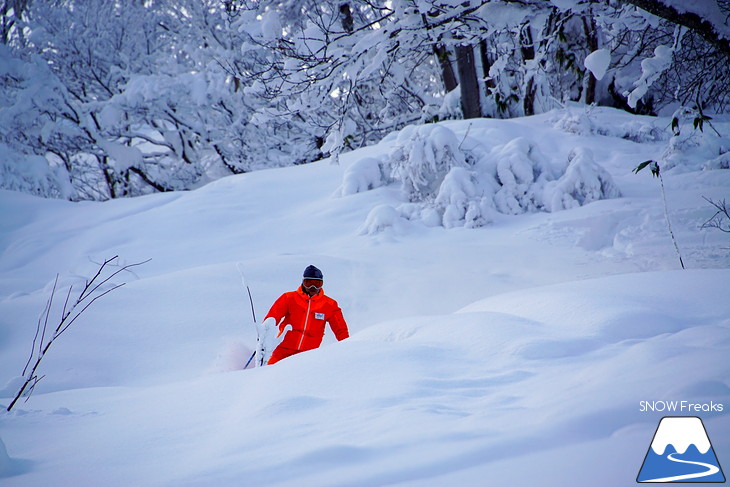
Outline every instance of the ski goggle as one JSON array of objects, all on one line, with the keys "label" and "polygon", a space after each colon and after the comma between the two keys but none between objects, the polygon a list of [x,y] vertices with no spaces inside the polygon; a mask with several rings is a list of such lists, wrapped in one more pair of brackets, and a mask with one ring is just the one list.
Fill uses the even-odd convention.
[{"label": "ski goggle", "polygon": [[323,286],[323,281],[318,279],[304,279],[303,282],[303,286],[306,288],[310,289],[312,288],[319,289]]}]

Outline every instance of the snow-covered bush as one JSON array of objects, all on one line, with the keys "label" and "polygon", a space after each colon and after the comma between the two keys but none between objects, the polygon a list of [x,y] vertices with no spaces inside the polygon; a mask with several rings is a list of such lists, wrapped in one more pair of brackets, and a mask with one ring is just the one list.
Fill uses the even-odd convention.
[{"label": "snow-covered bush", "polygon": [[467,167],[466,155],[459,147],[459,142],[454,132],[441,125],[433,124],[419,126],[408,126],[399,133],[395,143],[395,148],[391,153],[387,163],[390,168],[390,176],[396,181],[400,182],[404,192],[410,201],[426,201],[434,196],[447,173],[454,167]]},{"label": "snow-covered bush", "polygon": [[[340,195],[345,196],[389,184],[401,184],[405,201],[399,205],[381,205],[371,211],[359,233],[369,235],[393,228],[399,229],[405,220],[418,221],[428,226],[475,228],[491,223],[498,214],[516,215],[531,212],[564,210],[587,204],[601,199],[619,197],[620,192],[609,173],[596,163],[590,150],[579,146],[571,151],[566,162],[551,161],[545,156],[536,142],[520,135],[510,140],[503,135],[516,135],[509,127],[503,133],[490,129],[468,138],[468,152],[460,148],[457,135],[446,126],[435,124],[418,127],[411,126],[384,141],[394,146],[387,159],[364,158],[354,163],[344,172]],[[490,147],[488,142],[509,141]]]},{"label": "snow-covered bush", "polygon": [[597,133],[594,123],[589,110],[579,109],[572,110],[569,108],[556,111],[553,115],[552,123],[554,127],[560,130],[578,135],[587,135]]},{"label": "snow-covered bush", "polygon": [[446,93],[436,115],[439,120],[458,119],[462,117],[460,91],[456,89]]},{"label": "snow-covered bush", "polygon": [[487,163],[496,169],[496,178],[500,187],[494,197],[497,210],[505,214],[518,214],[537,211],[543,209],[542,192],[545,183],[555,179],[552,168],[545,157],[534,143],[523,137],[519,137],[495,149]]},{"label": "snow-covered bush", "polygon": [[730,150],[723,153],[719,156],[714,159],[708,161],[703,165],[703,169],[708,169],[706,170],[715,169],[730,169]]},{"label": "snow-covered bush", "polygon": [[372,235],[380,233],[388,229],[392,229],[399,232],[403,224],[403,219],[399,211],[395,208],[386,204],[375,206],[371,211],[370,211],[363,226],[359,229],[359,234],[364,235]]},{"label": "snow-covered bush", "polygon": [[45,157],[34,155],[26,156],[15,151],[3,143],[0,143],[0,188],[10,190],[23,192],[47,198],[55,198],[70,199],[73,194],[67,171],[61,166],[51,167]]},{"label": "snow-covered bush", "polygon": [[487,197],[475,172],[462,167],[456,167],[451,169],[440,186],[438,194],[435,199],[435,205],[441,217],[441,223],[446,229],[461,226],[469,228],[479,227],[491,222],[496,211],[492,197],[493,191]]},{"label": "snow-covered bush", "polygon": [[727,169],[730,156],[730,136],[717,131],[712,124],[711,120],[706,118],[699,111],[685,107],[683,107],[674,112],[672,119],[672,127],[673,135],[669,140],[667,147],[659,159],[662,170],[668,170],[674,168],[683,171],[705,169]]},{"label": "snow-covered bush", "polygon": [[665,128],[657,126],[654,119],[647,117],[643,119],[638,118],[627,122],[616,123],[613,115],[616,110],[589,106],[590,107],[574,108],[567,107],[554,113],[551,122],[554,127],[560,130],[578,135],[599,135],[611,137],[616,137],[640,143],[661,141],[666,140],[669,136]]},{"label": "snow-covered bush", "polygon": [[369,157],[359,160],[349,166],[345,171],[343,177],[343,182],[339,191],[342,196],[348,195],[371,190],[383,185],[386,181],[384,177],[382,163],[379,159]]},{"label": "snow-covered bush", "polygon": [[646,122],[636,120],[621,124],[612,131],[600,131],[602,135],[616,136],[639,143],[652,142],[657,142],[667,140],[668,134],[666,130],[652,122]]},{"label": "snow-covered bush", "polygon": [[602,199],[620,197],[621,193],[613,181],[609,173],[594,161],[592,152],[588,149],[583,147],[579,147],[572,150],[568,157],[568,166],[563,175],[556,181],[547,183],[544,194],[545,209],[552,212],[577,207]]}]

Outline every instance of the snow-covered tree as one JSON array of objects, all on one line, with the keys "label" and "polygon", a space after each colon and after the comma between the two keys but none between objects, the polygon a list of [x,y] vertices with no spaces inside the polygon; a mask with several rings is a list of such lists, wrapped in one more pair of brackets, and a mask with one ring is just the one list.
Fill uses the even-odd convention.
[{"label": "snow-covered tree", "polygon": [[368,144],[406,126],[451,118],[511,117],[541,113],[571,102],[614,106],[640,113],[671,113],[681,105],[702,112],[727,110],[730,94],[726,76],[730,63],[730,0],[687,3],[680,0],[403,0],[357,2],[344,0],[150,0],[142,2],[109,2],[101,0],[7,0],[0,3],[0,42],[7,47],[3,58],[18,60],[23,66],[10,77],[11,62],[0,87],[0,140],[16,153],[46,157],[51,168],[64,167],[74,189],[72,199],[101,199],[194,187],[218,176],[266,167],[305,163]]}]

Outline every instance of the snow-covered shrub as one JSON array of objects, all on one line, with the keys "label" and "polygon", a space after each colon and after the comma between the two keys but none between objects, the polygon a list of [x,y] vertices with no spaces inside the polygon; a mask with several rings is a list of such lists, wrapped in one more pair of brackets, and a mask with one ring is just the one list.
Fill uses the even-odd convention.
[{"label": "snow-covered shrub", "polygon": [[441,105],[438,110],[437,115],[439,120],[456,119],[463,117],[462,112],[460,91],[459,89],[455,89],[445,94]]},{"label": "snow-covered shrub", "polygon": [[494,197],[497,210],[505,214],[518,214],[537,211],[543,208],[541,193],[545,183],[554,179],[552,168],[545,157],[534,143],[523,137],[519,137],[502,146],[495,148],[490,158],[496,169],[496,178],[500,187]]},{"label": "snow-covered shrub", "polygon": [[673,168],[684,171],[706,169],[723,169],[728,167],[728,160],[730,156],[730,137],[716,130],[711,121],[696,110],[681,106],[674,114],[672,118],[672,127],[673,135],[669,140],[667,147],[659,160],[662,170],[668,170]]},{"label": "snow-covered shrub", "polygon": [[343,196],[371,190],[383,185],[386,182],[383,173],[382,163],[379,159],[368,157],[359,160],[349,166],[345,171],[343,177],[343,181],[339,193]]},{"label": "snow-covered shrub", "polygon": [[593,119],[590,115],[590,109],[578,109],[572,110],[566,107],[566,109],[555,112],[552,119],[552,123],[554,127],[560,130],[578,135],[587,135],[597,133]]},{"label": "snow-covered shrub", "polygon": [[606,170],[594,162],[593,155],[589,148],[579,147],[572,150],[568,157],[568,166],[563,175],[556,181],[547,183],[544,190],[545,209],[552,212],[577,207],[602,199],[620,197],[621,193]]},{"label": "snow-covered shrub", "polygon": [[658,126],[654,123],[634,120],[633,121],[624,123],[618,126],[613,134],[608,131],[600,132],[603,135],[614,135],[637,143],[656,142],[667,140],[668,135],[665,129]]},{"label": "snow-covered shrub", "polygon": [[453,131],[441,125],[428,124],[420,126],[408,126],[399,133],[394,149],[389,156],[388,163],[391,169],[390,176],[395,180],[400,182],[405,193],[410,201],[424,201],[433,197],[447,173],[454,167],[465,167],[467,164],[465,155],[459,147],[459,142]]},{"label": "snow-covered shrub", "polygon": [[375,207],[370,211],[363,226],[359,229],[359,234],[364,235],[374,235],[382,232],[388,229],[392,229],[399,231],[402,225],[402,218],[398,210],[388,204],[383,204]]},{"label": "snow-covered shrub", "polygon": [[[490,129],[468,139],[468,152],[461,150],[455,133],[442,125],[434,124],[407,128],[388,140],[394,148],[386,159],[365,158],[354,163],[345,172],[340,190],[342,196],[369,190],[380,186],[399,183],[402,187],[404,200],[400,205],[381,205],[372,210],[360,231],[364,235],[378,234],[388,229],[401,230],[407,221],[417,221],[428,226],[476,228],[493,222],[498,214],[513,215],[543,211],[558,211],[584,205],[601,199],[619,197],[620,193],[609,173],[596,163],[590,150],[579,147],[570,152],[567,162],[550,161],[542,152],[536,142],[525,137],[506,138],[501,132]],[[508,128],[505,133],[515,134]]]},{"label": "snow-covered shrub", "polygon": [[55,198],[70,199],[73,193],[68,174],[62,166],[51,167],[45,157],[34,155],[26,156],[15,151],[6,145],[0,142],[0,188],[9,190],[18,191],[48,198]]},{"label": "snow-covered shrub", "polygon": [[435,205],[441,216],[441,223],[446,228],[461,226],[472,228],[479,227],[492,221],[495,210],[492,195],[486,196],[479,188],[479,183],[474,172],[462,167],[456,167],[451,169],[442,182],[435,200]]},{"label": "snow-covered shrub", "polygon": [[648,117],[642,120],[636,119],[626,122],[616,123],[612,116],[617,110],[603,107],[590,106],[578,108],[567,108],[555,112],[551,120],[552,125],[559,130],[578,135],[600,135],[625,139],[640,143],[666,140],[668,136],[664,128],[658,126]]},{"label": "snow-covered shrub", "polygon": [[730,169],[730,150],[725,152],[716,158],[706,162],[703,166],[703,169],[709,170],[712,169]]}]

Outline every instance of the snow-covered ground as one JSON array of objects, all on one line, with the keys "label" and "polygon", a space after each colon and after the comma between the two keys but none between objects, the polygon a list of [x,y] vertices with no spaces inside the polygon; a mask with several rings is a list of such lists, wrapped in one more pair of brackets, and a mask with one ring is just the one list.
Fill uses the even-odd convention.
[{"label": "snow-covered ground", "polygon": [[[717,201],[730,196],[730,170],[700,170],[714,148],[706,139],[662,160],[675,168],[663,171],[669,215],[686,268],[682,271],[664,216],[659,180],[631,170],[646,159],[659,159],[668,146],[669,120],[636,117],[609,110],[577,110],[508,121],[485,120],[444,123],[464,148],[480,146],[485,158],[506,157],[507,145],[522,136],[522,147],[538,147],[541,162],[556,168],[577,154],[607,170],[622,196],[557,211],[511,215],[483,206],[476,177],[472,193],[450,190],[442,207],[407,202],[397,183],[390,184],[354,164],[391,157],[399,137],[342,156],[340,166],[328,161],[225,178],[194,191],[96,203],[45,200],[14,192],[0,191],[0,398],[4,410],[16,394],[37,326],[57,272],[61,289],[93,274],[102,260],[118,254],[122,265],[152,260],[114,279],[127,284],[97,301],[50,349],[39,371],[44,377],[29,400],[0,415],[0,482],[4,486],[72,485],[77,486],[611,486],[633,484],[661,417],[671,415],[701,416],[721,465],[730,466],[730,238],[719,230],[698,228],[715,212],[703,197]],[[236,264],[245,269],[259,319],[280,293],[296,288],[304,267],[314,263],[324,271],[326,292],[339,301],[350,327],[351,339],[337,343],[329,332],[322,347],[264,368],[241,370],[256,340],[250,307]],[[459,195],[471,200],[482,227],[454,209]],[[673,401],[684,408],[673,412],[646,409]],[[561,183],[556,178],[535,188],[554,192]],[[715,126],[727,133],[730,124],[715,120]],[[455,188],[468,182],[454,176]]]}]

